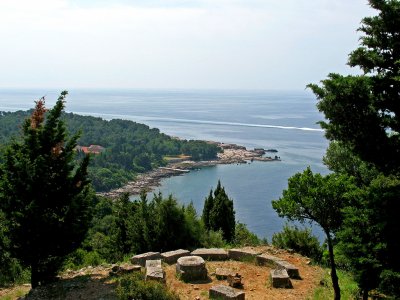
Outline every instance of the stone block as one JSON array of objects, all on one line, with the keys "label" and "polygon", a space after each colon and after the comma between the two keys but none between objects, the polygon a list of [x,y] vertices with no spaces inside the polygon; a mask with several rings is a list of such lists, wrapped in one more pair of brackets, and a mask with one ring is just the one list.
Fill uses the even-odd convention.
[{"label": "stone block", "polygon": [[206,260],[215,261],[227,260],[228,258],[228,253],[226,250],[218,248],[201,248],[194,250],[191,254],[195,256],[199,256]]},{"label": "stone block", "polygon": [[258,265],[264,265],[272,267],[277,266],[277,262],[281,261],[281,259],[277,257],[271,255],[265,254],[261,254],[263,255],[259,255],[256,257],[256,261]]},{"label": "stone block", "polygon": [[229,286],[238,288],[242,286],[242,282],[241,280],[242,278],[240,274],[236,273],[232,274],[229,274],[227,278],[227,279]]},{"label": "stone block", "polygon": [[256,258],[256,256],[260,254],[260,253],[250,249],[229,249],[228,251],[228,255],[230,259],[235,260],[241,261],[246,260],[251,260]]},{"label": "stone block", "polygon": [[135,265],[139,265],[145,268],[146,260],[150,260],[161,259],[161,256],[159,252],[149,252],[137,255],[136,255],[131,258],[131,263]]},{"label": "stone block", "polygon": [[158,260],[146,260],[145,267],[148,268],[152,268],[150,267],[157,268],[162,268],[162,266],[161,259],[156,259]]},{"label": "stone block", "polygon": [[230,269],[224,268],[217,268],[215,272],[216,278],[219,280],[223,280],[228,278],[228,275],[232,274],[234,272]]},{"label": "stone block", "polygon": [[210,288],[209,293],[209,298],[212,299],[221,299],[226,300],[224,299],[235,300],[245,300],[245,293],[242,291],[235,290],[234,288],[227,286],[221,285],[217,285],[219,286],[214,286]]},{"label": "stone block", "polygon": [[145,280],[153,280],[165,283],[165,273],[162,268],[156,267],[147,267],[146,269]]},{"label": "stone block", "polygon": [[109,274],[113,276],[118,275],[122,275],[131,273],[136,272],[140,272],[141,270],[141,266],[137,265],[124,264],[124,265],[119,266],[117,265],[113,266]]},{"label": "stone block", "polygon": [[299,279],[301,278],[299,273],[299,269],[295,266],[284,260],[279,260],[281,261],[277,261],[277,263],[278,267],[283,268],[286,270],[290,278]]},{"label": "stone block", "polygon": [[161,258],[162,256],[163,261],[169,264],[173,264],[177,262],[178,258],[185,256],[190,256],[190,251],[181,249],[178,250],[161,253]]},{"label": "stone block", "polygon": [[186,257],[181,257],[177,260],[176,267],[176,272],[179,277],[184,281],[192,281],[203,280],[207,279],[207,270],[205,266],[205,262],[203,258],[198,256],[184,256]]},{"label": "stone block", "polygon": [[271,283],[274,288],[292,288],[292,285],[288,274],[286,270],[284,269],[274,269],[270,271]]}]

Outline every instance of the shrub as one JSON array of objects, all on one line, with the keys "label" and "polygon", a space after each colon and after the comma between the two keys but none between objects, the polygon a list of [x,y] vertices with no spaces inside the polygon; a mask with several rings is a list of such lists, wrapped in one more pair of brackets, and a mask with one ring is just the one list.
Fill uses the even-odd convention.
[{"label": "shrub", "polygon": [[206,248],[221,248],[226,246],[227,245],[225,240],[223,238],[223,234],[221,230],[217,231],[213,231],[212,230],[205,232],[202,237],[201,245]]},{"label": "shrub", "polygon": [[132,299],[149,300],[157,299],[158,300],[178,300],[179,298],[174,292],[168,291],[166,287],[162,284],[154,281],[144,281],[144,278],[142,274],[133,273],[133,274],[126,275],[118,279],[116,291],[119,299],[124,300]]},{"label": "shrub", "polygon": [[287,224],[284,227],[282,232],[276,233],[272,236],[272,244],[277,247],[285,249],[292,249],[296,252],[311,258],[317,262],[321,261],[323,250],[317,238],[311,234],[311,229],[307,228],[301,229],[296,226],[291,226]]},{"label": "shrub", "polygon": [[240,222],[236,223],[235,232],[235,237],[233,243],[236,246],[257,246],[261,244],[262,244],[262,242],[257,236],[257,235],[249,231],[246,225],[247,224],[239,223]]}]

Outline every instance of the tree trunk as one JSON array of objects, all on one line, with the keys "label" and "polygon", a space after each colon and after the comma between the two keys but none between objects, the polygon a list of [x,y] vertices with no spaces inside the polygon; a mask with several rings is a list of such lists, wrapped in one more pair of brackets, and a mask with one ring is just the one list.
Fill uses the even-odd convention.
[{"label": "tree trunk", "polygon": [[364,289],[363,291],[362,298],[364,300],[368,300],[368,289]]},{"label": "tree trunk", "polygon": [[31,285],[32,289],[33,289],[39,286],[39,280],[38,267],[36,263],[32,263],[31,266]]},{"label": "tree trunk", "polygon": [[333,247],[330,233],[328,232],[330,231],[325,231],[325,232],[327,236],[328,246],[329,256],[331,268],[331,276],[332,284],[334,291],[334,300],[340,300],[341,296],[340,293],[340,289],[338,281],[338,279],[336,271],[336,267],[334,259]]}]

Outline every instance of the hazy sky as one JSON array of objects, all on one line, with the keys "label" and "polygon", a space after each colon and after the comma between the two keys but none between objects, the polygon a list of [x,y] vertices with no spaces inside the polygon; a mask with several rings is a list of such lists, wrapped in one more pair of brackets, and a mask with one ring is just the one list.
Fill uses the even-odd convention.
[{"label": "hazy sky", "polygon": [[329,72],[347,73],[351,71],[346,65],[348,53],[357,46],[359,35],[356,31],[360,24],[361,18],[375,13],[366,5],[368,0],[112,0],[0,0],[0,87],[37,88],[57,88],[68,89],[81,87],[96,88],[210,88],[237,89],[303,89],[307,83],[316,82],[326,77]]}]

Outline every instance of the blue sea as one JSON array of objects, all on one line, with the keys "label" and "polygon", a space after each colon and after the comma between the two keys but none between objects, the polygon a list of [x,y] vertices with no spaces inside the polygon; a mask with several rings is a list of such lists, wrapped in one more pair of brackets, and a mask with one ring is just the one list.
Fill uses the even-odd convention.
[{"label": "blue sea", "polygon": [[[322,162],[328,143],[317,122],[324,118],[317,110],[315,96],[309,91],[261,91],[227,90],[70,90],[66,105],[67,111],[85,115],[99,116],[106,119],[119,118],[131,120],[158,128],[164,133],[182,138],[208,140],[239,144],[251,148],[257,147],[277,149],[282,162],[256,162],[238,165],[222,165],[204,168],[181,176],[164,179],[158,190],[165,194],[173,194],[183,205],[192,202],[201,215],[204,200],[211,188],[215,188],[219,179],[233,201],[237,221],[247,224],[248,228],[259,236],[270,240],[274,232],[280,231],[285,222],[272,208],[271,200],[278,199],[287,185],[287,178],[311,165],[313,172],[328,173]],[[5,111],[26,110],[33,107],[35,101],[45,95],[47,106],[55,104],[59,91],[42,89],[30,90],[4,90],[0,91],[0,110]],[[323,234],[315,227],[313,232],[321,238]]]}]

